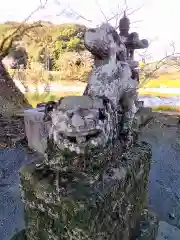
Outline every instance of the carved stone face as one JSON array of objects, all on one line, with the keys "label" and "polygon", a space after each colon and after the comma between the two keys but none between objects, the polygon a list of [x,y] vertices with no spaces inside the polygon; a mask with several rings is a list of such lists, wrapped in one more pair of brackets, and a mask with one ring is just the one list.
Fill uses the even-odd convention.
[{"label": "carved stone face", "polygon": [[58,144],[65,144],[69,145],[74,144],[83,145],[87,144],[91,142],[93,145],[93,141],[100,137],[104,137],[103,133],[104,129],[104,124],[106,120],[105,107],[102,99],[96,98],[91,98],[87,96],[74,96],[70,97],[65,97],[56,107],[51,114],[52,125],[51,134],[53,135],[54,141]]},{"label": "carved stone face", "polygon": [[86,47],[92,54],[101,59],[109,58],[117,53],[122,53],[122,55],[126,56],[126,49],[118,34],[114,28],[108,23],[106,23],[99,26],[101,27],[89,29],[85,32],[84,41],[84,43]]},{"label": "carved stone face", "polygon": [[126,60],[121,58],[126,55],[126,50],[125,46],[121,41],[115,29],[107,23],[97,28],[88,30],[85,34],[85,43],[91,53],[98,55],[103,59],[107,59],[108,61],[100,66],[93,69],[88,79],[88,85],[86,95],[82,96],[78,96],[66,97],[60,101],[53,109],[50,114],[51,123],[50,135],[61,150],[62,149],[67,148],[71,151],[81,152],[82,148],[84,152],[86,146],[90,147],[94,147],[98,146],[105,147],[108,142],[113,142],[113,139],[117,139],[122,114],[120,110],[120,101],[123,100],[126,102],[126,108],[123,119],[128,119],[126,126],[130,129],[135,110],[134,101],[136,94],[137,83],[130,77],[132,76],[130,67]]}]

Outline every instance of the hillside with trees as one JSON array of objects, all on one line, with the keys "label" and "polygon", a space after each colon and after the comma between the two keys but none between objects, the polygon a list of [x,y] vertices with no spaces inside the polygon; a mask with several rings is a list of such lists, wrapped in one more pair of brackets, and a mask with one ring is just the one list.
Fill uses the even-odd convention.
[{"label": "hillside with trees", "polygon": [[[26,69],[24,72],[26,77],[26,81],[31,81],[31,79],[42,81],[57,80],[65,79],[66,80],[83,80],[87,78],[87,75],[91,68],[93,60],[91,54],[85,50],[83,42],[83,37],[86,26],[75,24],[61,24],[57,25],[47,22],[40,21],[29,24],[25,23],[24,28],[28,30],[14,39],[11,47],[3,62],[6,68],[15,69],[22,67]],[[0,24],[0,42],[23,23],[11,22]],[[44,70],[51,71],[52,74],[56,70],[55,76]]]},{"label": "hillside with trees", "polygon": [[[49,66],[50,70],[59,70],[58,63],[62,57],[63,54],[69,52],[74,52],[78,53],[84,51],[83,38],[83,34],[86,28],[82,25],[72,24],[65,24],[55,25],[49,22],[38,22],[36,27],[31,28],[21,36],[19,36],[13,40],[13,44],[9,53],[9,57],[13,57],[15,59],[22,59],[23,53],[22,48],[25,48],[24,55],[26,59],[25,52],[27,52],[28,58],[28,63],[30,66],[31,62],[37,62],[42,64],[46,67],[47,62],[49,62]],[[20,25],[20,23],[12,22],[7,22],[0,25],[0,42],[10,33],[16,28]],[[29,28],[32,25],[26,23],[25,26]]]}]

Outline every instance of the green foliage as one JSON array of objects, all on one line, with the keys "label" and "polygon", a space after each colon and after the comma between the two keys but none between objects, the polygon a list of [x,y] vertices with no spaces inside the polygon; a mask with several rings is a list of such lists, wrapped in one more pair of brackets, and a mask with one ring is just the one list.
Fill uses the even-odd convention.
[{"label": "green foliage", "polygon": [[73,24],[62,24],[60,25],[59,26],[59,30],[60,30],[58,34],[60,40],[64,40],[64,42],[66,38],[68,40],[66,41],[70,40],[70,38],[75,36],[80,32],[85,30],[85,26],[81,25]]},{"label": "green foliage", "polygon": [[[57,62],[63,53],[70,51],[77,51],[85,49],[83,45],[83,40],[77,37],[78,33],[84,32],[86,26],[75,24],[65,24],[55,25],[49,22],[41,22],[41,26],[36,27],[31,29],[20,38],[22,39],[15,39],[22,42],[26,49],[28,54],[28,58],[30,62],[34,62],[45,63],[46,59],[45,55],[50,55],[53,61],[54,71],[56,68]],[[0,25],[0,42],[20,25],[20,23],[14,22],[7,22]],[[24,24],[28,27],[31,24]],[[11,50],[11,56],[13,53]]]},{"label": "green foliage", "polygon": [[[55,25],[51,23],[47,22],[42,22],[38,26],[34,28],[30,28],[32,25],[25,24],[25,27],[29,27],[28,31],[21,35],[19,39],[13,42],[13,45],[23,46],[26,51],[28,56],[27,69],[25,72],[26,77],[24,78],[26,82],[33,82],[35,83],[40,82],[55,81],[55,77],[47,76],[49,74],[45,74],[46,70],[51,71],[58,71],[58,77],[57,81],[64,80],[75,80],[86,81],[88,73],[91,69],[91,65],[89,63],[89,59],[83,53],[84,49],[85,50],[82,36],[85,30],[85,26],[74,24],[65,24]],[[14,31],[21,23],[13,23],[9,22],[5,24],[0,24],[0,42],[6,37]],[[23,53],[22,48],[15,52],[15,49],[12,48],[8,55],[17,56],[18,63]]]},{"label": "green foliage", "polygon": [[72,37],[68,43],[67,42],[67,47],[69,51],[77,51],[83,48],[82,47],[83,44],[81,39],[77,37]]},{"label": "green foliage", "polygon": [[10,25],[8,24],[0,24],[0,33],[1,37],[5,35],[10,28]]},{"label": "green foliage", "polygon": [[162,105],[158,106],[152,107],[152,110],[155,111],[171,112],[180,112],[180,108],[176,106],[166,105]]},{"label": "green foliage", "polygon": [[67,43],[63,41],[59,40],[58,39],[55,43],[54,52],[53,50],[53,55],[56,60],[58,60],[60,56],[67,48]]}]

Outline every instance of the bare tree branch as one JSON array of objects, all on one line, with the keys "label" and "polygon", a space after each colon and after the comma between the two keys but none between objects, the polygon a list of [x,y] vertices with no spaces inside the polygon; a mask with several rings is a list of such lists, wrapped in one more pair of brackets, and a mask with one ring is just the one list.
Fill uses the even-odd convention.
[{"label": "bare tree branch", "polygon": [[[7,55],[10,49],[15,38],[16,38],[21,35],[21,36],[27,31],[33,28],[41,26],[38,22],[38,25],[37,23],[33,25],[26,27],[24,25],[28,19],[29,20],[31,17],[31,16],[41,9],[43,9],[46,5],[48,1],[49,0],[46,0],[43,5],[41,1],[40,0],[40,5],[32,12],[31,12],[29,16],[25,18],[21,24],[10,34],[3,39],[0,45],[0,57],[3,58]],[[8,40],[10,40],[10,41],[7,47],[4,50],[4,47]]]},{"label": "bare tree branch", "polygon": [[[88,19],[81,14],[77,12],[73,9],[71,8],[69,4],[68,3],[68,7],[63,9],[60,13],[56,14],[56,16],[59,16],[63,14],[69,15],[68,12],[69,9],[72,15],[74,14],[76,17],[76,18],[80,18],[86,21],[91,23],[93,21],[89,19]],[[56,3],[54,4],[61,5],[59,1],[57,0],[53,1]]]},{"label": "bare tree branch", "polygon": [[125,13],[128,9],[127,0],[124,0],[124,3],[125,7],[124,11]]},{"label": "bare tree branch", "polygon": [[157,60],[156,64],[154,68],[152,68],[151,63],[146,64],[144,68],[142,70],[144,74],[145,75],[143,80],[140,82],[139,87],[141,87],[151,79],[153,78],[158,71],[159,70],[160,70],[162,66],[166,66],[165,65],[174,67],[180,71],[180,53],[175,51],[175,46],[173,42],[171,42],[170,45],[171,46],[173,47],[173,50],[171,54],[167,54],[162,58],[158,61]]},{"label": "bare tree branch", "polygon": [[43,5],[41,0],[40,3],[40,5],[33,11],[32,11],[28,17],[23,20],[22,24],[23,24],[29,20],[32,16],[33,15],[37,12],[42,9],[44,9],[48,2],[48,0],[45,0],[44,4]]},{"label": "bare tree branch", "polygon": [[[137,8],[132,10],[129,8],[128,9],[127,0],[124,0],[124,4],[125,8],[121,8],[123,9],[119,12],[121,13],[117,13],[113,16],[107,20],[109,22],[115,19],[116,19],[116,21],[115,28],[118,29],[119,21],[121,17],[124,12],[126,13],[126,16],[129,16],[135,13],[135,12],[140,10],[143,6],[143,5]],[[142,22],[142,20],[137,20],[133,22],[130,23],[132,24],[139,23],[137,22]]]},{"label": "bare tree branch", "polygon": [[82,15],[77,12],[68,5],[68,9],[72,11],[72,13],[73,13],[79,17],[80,18],[86,21],[91,23],[93,21],[86,18]]},{"label": "bare tree branch", "polygon": [[96,3],[102,14],[107,22],[108,22],[108,20],[106,16],[102,10],[101,6],[99,4],[98,0],[96,0]]},{"label": "bare tree branch", "polygon": [[131,22],[131,25],[136,23],[143,22],[143,20],[138,20]]},{"label": "bare tree branch", "polygon": [[[23,36],[25,32],[31,29],[38,27],[42,27],[42,25],[38,23],[28,26],[24,27],[26,26],[21,25],[17,28],[16,29],[14,32],[3,39],[0,45],[0,57],[3,58],[7,55],[11,47],[14,40],[15,39],[20,36]],[[8,40],[10,40],[10,41],[7,47],[4,50],[4,47]]]},{"label": "bare tree branch", "polygon": [[144,5],[141,5],[141,6],[133,10],[129,13],[127,13],[127,16],[129,16],[140,10]]}]

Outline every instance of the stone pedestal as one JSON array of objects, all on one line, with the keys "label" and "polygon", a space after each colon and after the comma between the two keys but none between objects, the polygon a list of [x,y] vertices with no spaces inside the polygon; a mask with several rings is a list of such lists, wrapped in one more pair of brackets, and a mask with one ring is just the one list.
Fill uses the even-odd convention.
[{"label": "stone pedestal", "polygon": [[118,149],[122,149],[118,141],[112,149],[107,149],[100,153],[94,153],[93,158],[87,156],[81,159],[67,152],[61,153],[56,152],[56,169],[43,164],[39,166],[32,164],[21,169],[21,189],[23,200],[25,205],[26,223],[27,228],[26,232],[28,240],[70,239],[105,240],[129,240],[133,233],[140,219],[141,215],[146,203],[147,183],[149,173],[151,156],[151,147],[146,143],[142,142],[138,143],[121,157]]},{"label": "stone pedestal", "polygon": [[[66,150],[62,151],[55,145],[51,141],[46,143],[48,158],[45,158],[36,164],[34,163],[22,168],[20,172],[21,180],[21,192],[25,208],[26,224],[26,232],[27,240],[48,240],[52,239],[63,240],[75,239],[80,240],[130,240],[135,235],[141,219],[146,204],[147,184],[150,167],[151,157],[151,148],[146,142],[136,142],[125,154],[120,141],[116,140],[113,144],[109,144],[107,148],[87,149],[84,154],[78,154]],[[140,108],[134,120],[133,129],[138,131],[151,117],[151,109],[147,108]],[[40,153],[42,149],[37,146],[36,149]],[[44,129],[43,124],[39,129]],[[153,240],[156,238],[148,238]]]}]

